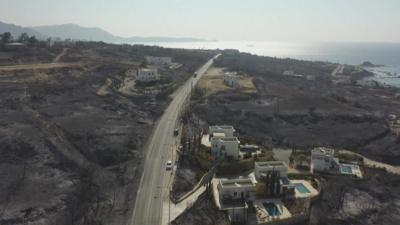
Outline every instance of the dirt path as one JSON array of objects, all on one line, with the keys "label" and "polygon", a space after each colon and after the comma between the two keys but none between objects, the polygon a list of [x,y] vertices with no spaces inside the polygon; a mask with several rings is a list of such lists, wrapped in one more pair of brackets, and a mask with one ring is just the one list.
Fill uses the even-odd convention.
[{"label": "dirt path", "polygon": [[0,71],[5,71],[5,72],[17,70],[29,70],[48,69],[53,69],[71,67],[80,67],[84,65],[81,63],[40,63],[38,64],[25,64],[9,66],[0,66]]},{"label": "dirt path", "polygon": [[341,150],[338,152],[352,154],[362,157],[364,159],[364,163],[369,166],[374,166],[380,168],[384,168],[389,172],[391,173],[400,175],[400,166],[395,166],[388,164],[372,160],[366,157],[348,150]]},{"label": "dirt path", "polygon": [[109,94],[109,88],[112,83],[112,80],[109,78],[107,78],[104,85],[100,87],[96,93],[97,95],[101,96],[105,96]]},{"label": "dirt path", "polygon": [[64,48],[61,53],[54,58],[53,63],[55,63],[59,62],[62,57],[67,53],[68,49],[69,48]]},{"label": "dirt path", "polygon": [[337,74],[342,74],[344,69],[344,65],[339,64],[334,70],[331,74],[331,76],[335,77]]}]

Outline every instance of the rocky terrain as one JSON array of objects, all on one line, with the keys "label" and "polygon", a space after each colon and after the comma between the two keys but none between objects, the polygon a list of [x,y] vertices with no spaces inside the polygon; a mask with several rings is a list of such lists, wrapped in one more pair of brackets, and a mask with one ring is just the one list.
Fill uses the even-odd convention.
[{"label": "rocky terrain", "polygon": [[[4,69],[0,66],[0,169],[0,225],[33,224],[125,224],[130,216],[134,202],[144,154],[143,148],[157,118],[161,115],[169,100],[166,96],[192,75],[194,70],[208,59],[214,53],[203,51],[177,50],[154,47],[119,45],[112,45],[94,42],[78,42],[74,43],[59,43],[51,47],[40,46],[14,51],[2,51],[0,62],[2,66],[11,65],[16,67]],[[162,77],[171,84],[168,91],[159,96],[148,96],[136,91],[121,91],[126,84],[127,70],[138,68],[146,55],[167,55],[183,65],[177,69],[161,68]],[[54,59],[60,66],[54,67]],[[105,91],[98,92],[103,86]],[[136,86],[132,86],[129,90],[134,90]]]},{"label": "rocky terrain", "polygon": [[388,174],[384,171],[380,170],[368,169],[366,178],[360,181],[347,177],[325,177],[323,184],[323,190],[322,195],[318,201],[312,205],[310,224],[325,224],[330,225],[351,224],[355,225],[362,224],[378,224],[383,225],[398,224],[400,221],[400,177],[397,175]]}]

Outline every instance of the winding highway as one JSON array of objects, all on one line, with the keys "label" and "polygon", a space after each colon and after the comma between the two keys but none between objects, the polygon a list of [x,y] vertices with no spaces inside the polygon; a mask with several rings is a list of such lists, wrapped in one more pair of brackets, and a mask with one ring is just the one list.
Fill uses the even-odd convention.
[{"label": "winding highway", "polygon": [[140,182],[137,192],[135,205],[129,225],[160,225],[162,220],[163,199],[169,198],[169,186],[172,179],[172,172],[166,170],[166,161],[170,160],[175,161],[175,157],[176,145],[179,141],[174,137],[173,132],[177,124],[180,113],[183,108],[185,101],[188,97],[192,88],[206,71],[210,68],[215,58],[220,56],[216,55],[197,70],[197,78],[192,77],[182,86],[171,95],[173,99],[158,122],[155,129],[146,146],[146,155],[143,173]]}]

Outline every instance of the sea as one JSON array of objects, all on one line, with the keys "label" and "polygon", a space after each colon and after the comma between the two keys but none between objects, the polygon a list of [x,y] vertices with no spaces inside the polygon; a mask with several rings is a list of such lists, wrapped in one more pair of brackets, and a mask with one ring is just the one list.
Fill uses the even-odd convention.
[{"label": "sea", "polygon": [[303,60],[320,61],[325,61],[344,64],[355,65],[360,65],[365,61],[369,61],[376,65],[383,65],[379,67],[369,68],[370,71],[374,72],[375,76],[367,79],[373,79],[385,85],[400,87],[400,41],[397,43],[358,43],[336,42],[314,43],[275,42],[217,41],[210,42],[181,42],[177,43],[173,42],[143,43],[135,43],[138,44],[153,45],[171,48],[196,49],[235,49],[240,51],[263,56],[268,56],[282,58],[291,58]]}]

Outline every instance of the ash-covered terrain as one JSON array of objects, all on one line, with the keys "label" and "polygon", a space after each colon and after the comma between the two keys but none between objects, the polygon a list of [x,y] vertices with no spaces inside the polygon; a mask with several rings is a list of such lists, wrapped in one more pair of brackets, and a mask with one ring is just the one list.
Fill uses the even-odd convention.
[{"label": "ash-covered terrain", "polygon": [[[179,50],[140,46],[114,45],[95,42],[60,42],[50,47],[45,45],[15,50],[2,50],[0,65],[0,219],[1,225],[32,224],[126,224],[133,207],[137,188],[142,171],[145,143],[155,123],[169,102],[168,95],[193,74],[195,70],[212,56],[211,52],[203,51]],[[163,82],[168,86],[157,95],[147,95],[133,82],[127,70],[136,69],[142,64],[146,55],[169,56],[180,65],[176,68],[162,67],[160,71]]]}]

